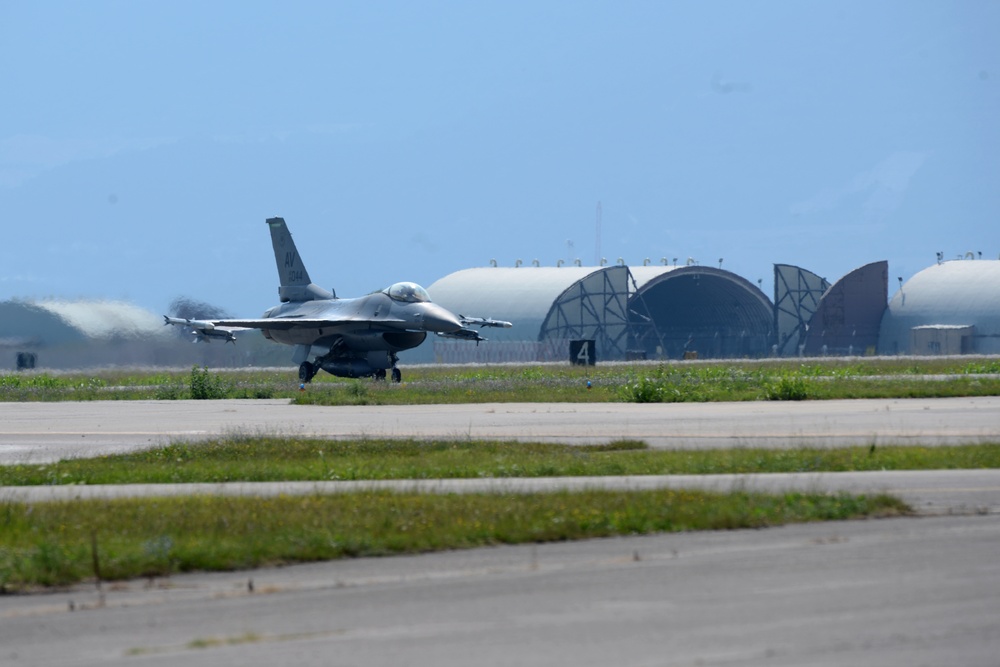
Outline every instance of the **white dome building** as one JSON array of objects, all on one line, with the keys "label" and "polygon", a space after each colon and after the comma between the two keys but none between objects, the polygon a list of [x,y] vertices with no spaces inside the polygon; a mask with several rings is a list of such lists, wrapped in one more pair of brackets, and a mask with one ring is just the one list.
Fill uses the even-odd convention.
[{"label": "white dome building", "polygon": [[878,350],[880,354],[1000,354],[1000,260],[980,260],[969,259],[942,262],[921,271],[905,282],[891,300],[881,322]]}]

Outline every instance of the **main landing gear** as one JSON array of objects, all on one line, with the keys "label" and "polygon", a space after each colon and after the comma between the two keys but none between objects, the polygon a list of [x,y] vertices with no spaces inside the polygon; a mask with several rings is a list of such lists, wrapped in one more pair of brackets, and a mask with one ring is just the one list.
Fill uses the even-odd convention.
[{"label": "main landing gear", "polygon": [[[401,372],[398,368],[394,367],[391,370],[391,379],[393,383],[401,383]],[[387,377],[386,369],[379,369],[375,371],[374,377],[376,381],[385,381]]]},{"label": "main landing gear", "polygon": [[302,383],[309,383],[316,373],[317,369],[314,365],[307,361],[300,363],[299,372],[299,378]]}]

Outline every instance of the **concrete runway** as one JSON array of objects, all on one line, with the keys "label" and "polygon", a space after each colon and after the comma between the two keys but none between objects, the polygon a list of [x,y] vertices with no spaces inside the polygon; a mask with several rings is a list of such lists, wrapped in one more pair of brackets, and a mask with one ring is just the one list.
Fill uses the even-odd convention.
[{"label": "concrete runway", "polygon": [[0,596],[0,665],[183,665],[190,667],[225,665],[339,665],[444,667],[662,665],[745,666],[952,665],[995,667],[1000,648],[1000,515],[809,524],[764,530],[663,535],[483,549],[417,556],[353,560],[233,573],[178,575],[169,579],[104,586],[103,600],[92,584],[41,596]]},{"label": "concrete runway", "polygon": [[[897,492],[930,517],[790,526],[768,530],[678,534],[485,549],[382,559],[360,559],[235,573],[182,575],[163,580],[84,586],[40,595],[0,597],[0,665],[217,664],[266,665],[593,665],[998,665],[1000,643],[1000,479],[995,470],[925,472],[713,477],[715,487],[836,489]],[[1000,440],[1000,399],[962,399],[675,405],[494,405],[328,408],[288,406],[284,401],[126,402],[34,404],[0,404],[0,462],[53,460],[235,432],[314,435],[533,439],[577,443],[639,437],[655,447],[820,445],[914,442],[932,445]],[[596,484],[591,480],[498,480],[510,491],[525,492],[548,485]],[[115,488],[59,488],[24,490],[27,494],[69,494],[70,498],[116,493]],[[619,479],[637,488],[647,484],[705,485],[706,478]],[[460,491],[463,481],[402,482],[432,492]],[[260,493],[256,485],[204,485],[209,493]],[[350,491],[306,483],[275,492]],[[7,488],[0,492],[13,499],[23,490]]]},{"label": "concrete runway", "polygon": [[71,403],[0,403],[0,463],[45,462],[73,456],[89,456],[161,444],[178,439],[194,440],[232,433],[310,435],[335,438],[384,437],[511,439],[581,444],[633,438],[661,448],[837,446],[875,443],[940,445],[1000,440],[1000,397],[975,398],[776,402],[645,404],[475,404],[451,405],[327,407],[290,405],[287,400],[159,401],[106,401]]}]

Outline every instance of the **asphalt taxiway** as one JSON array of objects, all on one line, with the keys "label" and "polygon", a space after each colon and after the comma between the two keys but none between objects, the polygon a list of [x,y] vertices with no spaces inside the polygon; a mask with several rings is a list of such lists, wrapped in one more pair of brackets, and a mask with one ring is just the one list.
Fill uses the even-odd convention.
[{"label": "asphalt taxiway", "polygon": [[501,403],[450,405],[386,406],[298,406],[286,400],[158,401],[102,401],[71,403],[0,403],[0,463],[45,462],[73,456],[89,456],[163,444],[175,440],[196,440],[230,434],[270,434],[335,438],[384,437],[520,440],[582,444],[627,438],[645,440],[652,448],[844,446],[854,444],[920,444],[930,446],[1000,440],[1000,397],[901,399],[771,402],[645,404],[511,404]]},{"label": "asphalt taxiway", "polygon": [[0,597],[0,665],[285,665],[341,665],[441,667],[572,664],[582,667],[614,665],[754,666],[929,665],[995,666],[1000,648],[1000,515],[805,524],[772,529],[673,534],[492,548],[404,557],[358,559],[233,573],[176,575],[168,579],[130,581],[96,590],[93,584],[42,595]]}]

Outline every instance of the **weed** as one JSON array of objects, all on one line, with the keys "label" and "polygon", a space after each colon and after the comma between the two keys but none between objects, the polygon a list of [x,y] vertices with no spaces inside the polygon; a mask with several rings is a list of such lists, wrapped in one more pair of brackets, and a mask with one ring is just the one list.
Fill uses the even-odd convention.
[{"label": "weed", "polygon": [[775,382],[770,383],[766,389],[766,396],[767,400],[796,401],[806,400],[809,396],[806,380],[800,376],[784,375]]},{"label": "weed", "polygon": [[191,368],[190,383],[190,395],[192,399],[197,399],[201,400],[210,399],[219,399],[226,398],[229,394],[232,386],[218,375],[212,375],[206,367],[199,369],[196,365]]},{"label": "weed", "polygon": [[350,398],[352,403],[356,405],[367,405],[369,402],[369,395],[370,393],[368,383],[356,380],[354,380],[347,385],[347,394]]},{"label": "weed", "polygon": [[660,380],[645,376],[627,383],[620,388],[618,394],[621,401],[639,403],[652,403],[667,402],[680,396],[678,390],[668,390]]}]

